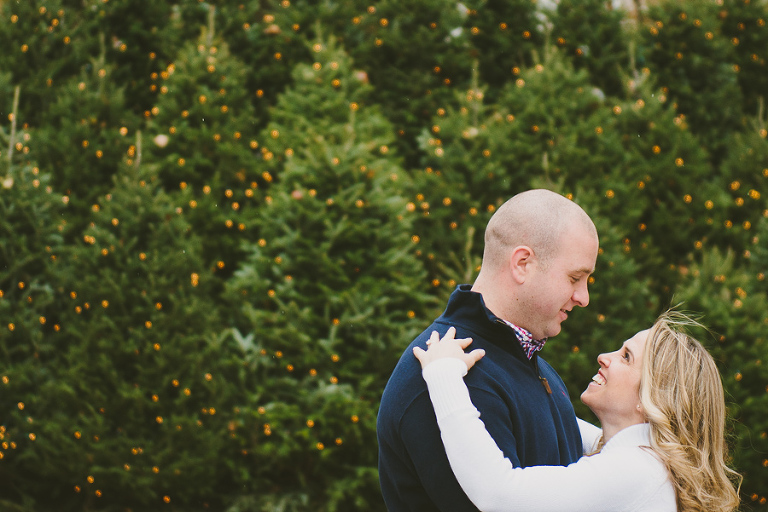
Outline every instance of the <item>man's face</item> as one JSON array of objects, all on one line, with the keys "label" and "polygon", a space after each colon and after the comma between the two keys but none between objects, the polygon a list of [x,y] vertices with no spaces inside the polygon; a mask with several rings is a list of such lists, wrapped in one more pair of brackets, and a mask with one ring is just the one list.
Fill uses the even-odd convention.
[{"label": "man's face", "polygon": [[567,319],[569,312],[576,306],[585,307],[589,304],[588,279],[594,270],[599,246],[599,242],[594,234],[581,227],[575,227],[568,231],[567,238],[562,241],[558,250],[543,267],[538,260],[532,271],[530,277],[526,279],[520,299],[526,311],[526,321],[521,326],[530,331],[536,339],[551,337],[559,334],[562,322]]}]

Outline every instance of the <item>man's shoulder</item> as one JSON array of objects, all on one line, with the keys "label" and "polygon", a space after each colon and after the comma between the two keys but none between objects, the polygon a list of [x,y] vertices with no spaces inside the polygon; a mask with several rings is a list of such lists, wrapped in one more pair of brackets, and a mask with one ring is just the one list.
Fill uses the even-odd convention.
[{"label": "man's shoulder", "polygon": [[412,347],[416,344],[413,342],[404,352],[397,363],[383,391],[381,407],[385,407],[390,404],[395,410],[404,408],[416,396],[421,393],[426,391],[426,386],[421,375],[421,369],[418,361],[412,352]]}]

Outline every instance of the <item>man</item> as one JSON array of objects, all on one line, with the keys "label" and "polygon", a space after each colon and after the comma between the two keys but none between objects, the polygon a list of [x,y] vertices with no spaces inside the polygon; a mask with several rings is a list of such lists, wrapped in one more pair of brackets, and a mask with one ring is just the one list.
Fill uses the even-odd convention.
[{"label": "man", "polygon": [[554,192],[538,189],[524,192],[511,198],[496,211],[486,227],[482,269],[473,285],[460,285],[453,293],[443,314],[406,348],[384,391],[378,416],[379,468],[382,492],[388,511],[472,511],[476,510],[458,485],[446,457],[419,363],[413,355],[413,346],[424,348],[431,332],[437,330],[441,337],[451,325],[457,329],[456,338],[473,338],[472,349],[484,349],[486,354],[464,380],[488,430],[506,456],[515,466],[548,465],[567,465],[582,456],[582,442],[573,408],[564,384],[556,372],[538,354],[547,338],[559,334],[562,323],[575,306],[586,307],[589,301],[587,281],[595,266],[599,243],[595,226],[587,214],[575,203]]}]

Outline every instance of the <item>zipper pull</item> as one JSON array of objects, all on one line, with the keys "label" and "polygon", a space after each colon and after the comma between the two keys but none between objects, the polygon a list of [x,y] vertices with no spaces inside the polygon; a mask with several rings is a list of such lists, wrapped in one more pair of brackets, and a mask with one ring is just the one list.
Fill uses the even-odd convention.
[{"label": "zipper pull", "polygon": [[539,376],[539,378],[543,386],[549,395],[553,394],[552,393],[552,391],[550,387],[546,378]]}]

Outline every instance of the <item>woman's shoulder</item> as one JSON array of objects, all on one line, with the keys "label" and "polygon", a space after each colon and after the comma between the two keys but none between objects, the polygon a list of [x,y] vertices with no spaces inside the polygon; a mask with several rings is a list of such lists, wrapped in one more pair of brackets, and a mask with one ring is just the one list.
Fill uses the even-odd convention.
[{"label": "woman's shoulder", "polygon": [[600,453],[593,455],[599,460],[618,474],[632,473],[636,475],[635,481],[639,482],[641,476],[646,479],[649,486],[656,486],[661,482],[669,479],[667,470],[650,445],[650,428],[648,424],[639,424],[628,427],[614,435],[606,444]]}]

